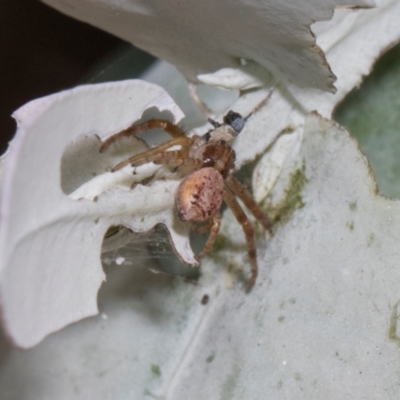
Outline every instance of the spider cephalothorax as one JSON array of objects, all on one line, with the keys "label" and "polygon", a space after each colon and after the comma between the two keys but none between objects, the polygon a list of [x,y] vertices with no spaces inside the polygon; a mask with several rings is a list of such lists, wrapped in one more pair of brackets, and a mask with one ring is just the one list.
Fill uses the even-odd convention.
[{"label": "spider cephalothorax", "polygon": [[182,220],[196,223],[207,222],[206,228],[210,233],[203,250],[198,254],[197,259],[203,257],[211,250],[219,230],[221,221],[220,210],[223,201],[227,204],[242,227],[246,238],[249,259],[251,266],[251,277],[249,281],[249,289],[255,284],[258,271],[257,267],[254,231],[246,215],[235,197],[237,196],[266,230],[271,230],[271,225],[269,221],[245,187],[231,174],[235,164],[235,153],[229,144],[242,130],[248,117],[244,118],[238,113],[230,111],[223,117],[223,124],[209,119],[214,128],[210,130],[202,136],[196,135],[189,137],[177,126],[166,120],[151,120],[128,128],[112,136],[102,144],[100,151],[104,152],[111,144],[122,137],[134,135],[152,129],[162,129],[171,135],[172,139],[145,152],[134,156],[116,165],[111,171],[116,171],[129,164],[133,166],[139,166],[149,162],[166,165],[180,169],[186,175],[178,187],[176,199],[178,214]]}]

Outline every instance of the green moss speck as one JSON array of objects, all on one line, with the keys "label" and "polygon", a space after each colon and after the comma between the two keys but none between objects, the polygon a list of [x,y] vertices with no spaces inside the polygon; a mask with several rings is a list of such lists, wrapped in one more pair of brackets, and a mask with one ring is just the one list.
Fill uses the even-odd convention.
[{"label": "green moss speck", "polygon": [[156,377],[160,377],[161,375],[161,370],[159,365],[153,364],[152,364],[150,369],[151,369],[152,374]]},{"label": "green moss speck", "polygon": [[144,396],[148,396],[152,398],[155,398],[155,395],[148,390],[149,389],[144,389],[143,394]]},{"label": "green moss speck", "polygon": [[206,358],[206,362],[209,363],[210,363],[214,360],[215,356],[215,353],[213,352]]},{"label": "green moss speck", "polygon": [[400,346],[400,338],[398,334],[397,333],[398,313],[398,308],[400,303],[400,299],[393,307],[392,312],[390,318],[390,323],[388,333],[388,338],[396,343],[399,348]]},{"label": "green moss speck", "polygon": [[354,223],[352,220],[350,223],[349,221],[346,225],[349,229],[351,231],[355,230],[354,229]]},{"label": "green moss speck", "polygon": [[305,166],[296,170],[290,175],[288,188],[286,190],[284,199],[280,203],[266,206],[264,210],[274,225],[283,224],[288,221],[292,214],[297,210],[305,206],[305,204],[301,195],[307,180],[305,174]]},{"label": "green moss speck", "polygon": [[355,201],[350,203],[349,204],[349,209],[352,211],[356,211],[357,209],[357,201]]},{"label": "green moss speck", "polygon": [[294,376],[295,380],[300,381],[302,381],[302,377],[300,373],[295,373]]}]

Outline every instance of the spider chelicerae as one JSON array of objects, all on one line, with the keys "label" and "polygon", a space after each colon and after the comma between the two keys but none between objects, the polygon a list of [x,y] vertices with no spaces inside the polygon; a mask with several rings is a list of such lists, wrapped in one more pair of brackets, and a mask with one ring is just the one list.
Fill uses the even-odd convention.
[{"label": "spider chelicerae", "polygon": [[161,129],[171,135],[172,139],[149,150],[129,158],[116,165],[112,170],[114,172],[129,164],[135,167],[151,162],[176,168],[186,175],[179,185],[176,196],[176,201],[179,217],[184,221],[199,223],[206,225],[194,227],[197,232],[210,232],[203,249],[196,257],[198,259],[205,256],[212,248],[220,228],[221,222],[220,210],[223,200],[231,210],[243,230],[246,239],[248,255],[251,267],[251,276],[248,282],[249,290],[254,286],[258,273],[254,230],[237,199],[238,197],[248,209],[267,231],[271,231],[271,222],[265,215],[246,188],[231,174],[235,164],[235,153],[229,143],[241,132],[249,116],[245,118],[233,111],[229,111],[223,118],[223,123],[219,123],[211,119],[208,120],[214,128],[201,136],[197,135],[188,138],[182,129],[169,121],[161,119],[154,119],[128,128],[112,136],[102,143],[100,152],[106,151],[111,144],[123,137],[131,136],[153,129]]}]

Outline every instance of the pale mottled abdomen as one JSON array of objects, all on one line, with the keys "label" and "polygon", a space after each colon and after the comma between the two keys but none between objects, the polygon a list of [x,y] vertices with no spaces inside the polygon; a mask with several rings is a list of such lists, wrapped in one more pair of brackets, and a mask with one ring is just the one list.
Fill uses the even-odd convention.
[{"label": "pale mottled abdomen", "polygon": [[177,200],[178,213],[181,219],[185,221],[190,221],[199,222],[207,220],[219,211],[223,200],[224,180],[221,174],[213,168],[203,168],[192,173],[185,178],[178,187]]}]

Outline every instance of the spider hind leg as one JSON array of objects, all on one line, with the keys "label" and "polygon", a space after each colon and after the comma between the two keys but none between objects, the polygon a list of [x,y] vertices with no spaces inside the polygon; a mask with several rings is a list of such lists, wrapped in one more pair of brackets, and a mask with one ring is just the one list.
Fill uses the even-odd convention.
[{"label": "spider hind leg", "polygon": [[223,197],[225,202],[230,209],[241,226],[245,235],[246,242],[247,244],[248,254],[251,270],[251,276],[248,282],[248,289],[250,290],[254,285],[256,281],[258,273],[257,258],[256,248],[254,236],[254,231],[252,226],[249,221],[247,216],[236,199],[234,195],[229,188],[225,187]]},{"label": "spider hind leg", "polygon": [[257,203],[246,188],[232,175],[227,177],[225,182],[226,184],[236,196],[238,196],[255,218],[260,222],[264,229],[272,233],[272,223],[270,219],[266,216]]}]

